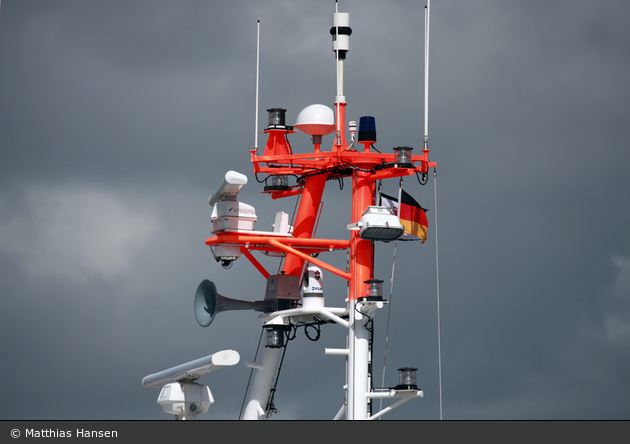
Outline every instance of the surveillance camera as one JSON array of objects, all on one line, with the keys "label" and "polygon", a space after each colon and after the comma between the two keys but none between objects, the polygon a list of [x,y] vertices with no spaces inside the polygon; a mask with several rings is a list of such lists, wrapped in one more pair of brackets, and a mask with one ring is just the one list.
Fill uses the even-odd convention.
[{"label": "surveillance camera", "polygon": [[228,269],[232,268],[234,260],[236,259],[220,259],[221,265],[224,269]]},{"label": "surveillance camera", "polygon": [[219,262],[223,268],[228,269],[232,267],[234,261],[240,257],[241,253],[239,247],[219,245],[219,246],[210,247],[210,249],[216,262]]}]

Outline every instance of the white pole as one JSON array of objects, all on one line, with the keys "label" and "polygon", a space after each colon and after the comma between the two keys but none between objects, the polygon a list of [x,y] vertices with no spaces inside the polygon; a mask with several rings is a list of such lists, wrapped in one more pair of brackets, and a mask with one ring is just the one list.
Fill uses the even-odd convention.
[{"label": "white pole", "polygon": [[260,45],[260,19],[257,22],[257,47],[256,70],[256,87],[255,110],[255,150],[258,151],[258,126],[259,114],[258,116],[259,110],[259,55],[260,49],[259,51]]},{"label": "white pole", "polygon": [[243,420],[256,420],[265,419],[265,408],[269,399],[273,379],[279,364],[283,349],[282,347],[277,348],[263,347],[261,368],[255,369],[255,373],[250,393],[243,416]]},{"label": "white pole", "polygon": [[336,61],[336,75],[337,79],[336,104],[336,145],[341,145],[340,124],[340,111],[341,93],[340,88],[342,87],[340,84],[340,69],[339,46],[339,42],[338,23],[337,19],[338,15],[338,1],[336,0],[335,9],[335,41],[337,46],[337,50],[335,51]]},{"label": "white pole", "polygon": [[[441,421],[443,418],[442,380],[441,336],[440,313],[439,262],[438,250],[437,211],[437,186],[436,177],[437,173],[434,167],[434,196],[435,234],[436,264],[436,286],[438,337],[438,371],[439,393],[439,416]],[[428,150],[428,104],[429,64],[429,41],[430,19],[430,0],[427,0],[427,5],[425,8],[425,81],[424,114],[425,135],[424,136],[424,148]]]},{"label": "white pole", "polygon": [[424,148],[427,149],[428,147],[428,101],[429,87],[428,89],[429,81],[429,34],[430,12],[430,0],[427,0],[427,5],[425,8],[425,58],[424,93]]},{"label": "white pole", "polygon": [[369,374],[368,370],[369,350],[369,332],[365,324],[368,319],[365,315],[360,312],[360,305],[355,301],[348,301],[348,311],[351,320],[349,328],[348,384],[348,406],[346,418],[349,420],[363,420],[368,419],[368,400],[367,395],[369,391]]}]

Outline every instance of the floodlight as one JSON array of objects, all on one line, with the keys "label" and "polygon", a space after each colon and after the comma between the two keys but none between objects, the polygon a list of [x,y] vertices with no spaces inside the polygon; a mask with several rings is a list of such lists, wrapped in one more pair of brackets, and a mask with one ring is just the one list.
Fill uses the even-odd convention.
[{"label": "floodlight", "polygon": [[390,242],[399,239],[404,233],[404,228],[400,222],[398,216],[392,214],[387,207],[381,206],[369,206],[364,212],[359,222],[348,225],[348,229],[353,230],[360,230],[359,235],[361,239],[365,240]]}]

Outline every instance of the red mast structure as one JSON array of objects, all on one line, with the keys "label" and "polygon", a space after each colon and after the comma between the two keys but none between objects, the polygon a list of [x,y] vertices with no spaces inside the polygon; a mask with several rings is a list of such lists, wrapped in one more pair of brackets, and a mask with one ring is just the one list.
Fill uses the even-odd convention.
[{"label": "red mast structure", "polygon": [[[382,294],[378,294],[379,281],[374,276],[374,241],[395,241],[405,232],[398,217],[375,201],[377,182],[417,174],[427,177],[429,168],[438,166],[429,160],[426,132],[421,155],[413,155],[411,147],[396,147],[393,154],[384,154],[372,149],[376,139],[375,120],[370,116],[361,117],[355,138],[355,122],[351,122],[351,144],[347,142],[346,101],[343,92],[343,65],[349,46],[350,27],[348,14],[336,12],[333,16],[333,26],[330,31],[337,63],[337,96],[334,104],[336,113],[323,105],[312,105],[301,112],[295,127],[312,136],[313,150],[306,153],[293,153],[287,137],[296,132],[293,126],[286,125],[284,108],[268,108],[267,142],[262,155],[255,149],[250,151],[255,176],[266,175],[265,193],[276,199],[298,196],[299,202],[292,229],[276,229],[272,232],[253,231],[253,224],[243,229],[237,224],[215,225],[214,235],[204,242],[212,248],[216,259],[226,267],[239,256],[244,255],[267,280],[265,300],[269,304],[267,310],[261,309],[260,301],[249,307],[266,313],[259,317],[264,323],[263,327],[281,343],[282,329],[295,320],[292,316],[316,313],[348,328],[348,348],[329,352],[347,356],[347,406],[341,408],[347,419],[370,419],[385,413],[386,409],[370,417],[370,401],[375,398],[403,398],[399,403],[423,394],[413,383],[398,390],[377,393],[370,389],[369,358],[369,333],[366,326],[374,314],[375,309],[383,306]],[[322,239],[313,237],[325,187],[328,181],[350,178],[352,182],[352,201],[348,239]],[[305,266],[315,266],[348,280],[347,309],[327,309],[322,305],[313,305],[312,298],[300,297],[300,279],[309,277],[304,272]],[[271,384],[280,361],[279,345],[269,344],[263,350],[262,364],[258,364],[252,390],[244,415],[244,419],[259,419],[268,415]],[[215,290],[203,290],[201,284],[196,297],[196,311],[200,324],[207,327],[217,311],[246,308],[217,294]],[[316,257],[322,252],[347,249],[349,256],[348,270],[342,270]],[[284,256],[284,261],[280,275],[272,275],[253,255],[258,251],[273,256]],[[236,219],[251,206],[238,203],[233,195],[229,209],[235,214],[224,213],[226,219]],[[322,135],[335,132],[335,140],[329,151],[321,149]],[[296,177],[296,184],[289,185],[289,177]],[[308,114],[311,118],[301,119],[302,113]],[[217,191],[210,201],[216,203]]]}]

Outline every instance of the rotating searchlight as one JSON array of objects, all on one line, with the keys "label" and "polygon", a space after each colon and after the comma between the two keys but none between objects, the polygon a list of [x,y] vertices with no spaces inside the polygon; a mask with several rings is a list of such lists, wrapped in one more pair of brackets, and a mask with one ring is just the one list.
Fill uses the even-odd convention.
[{"label": "rotating searchlight", "polygon": [[359,222],[346,226],[350,230],[359,230],[359,237],[364,240],[389,242],[394,241],[401,237],[404,233],[404,227],[397,216],[392,214],[387,207],[381,206],[368,206],[364,212]]}]

